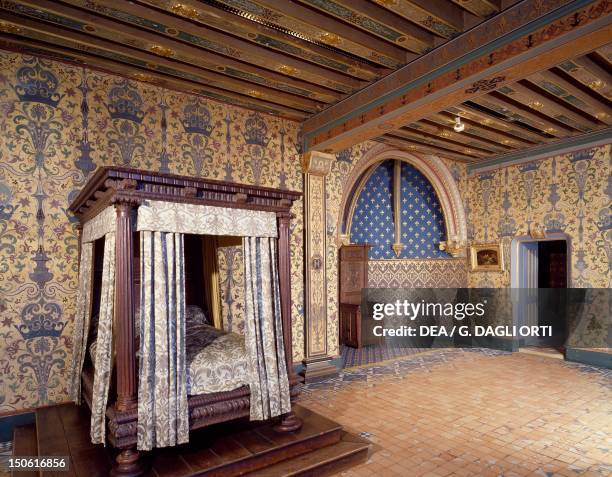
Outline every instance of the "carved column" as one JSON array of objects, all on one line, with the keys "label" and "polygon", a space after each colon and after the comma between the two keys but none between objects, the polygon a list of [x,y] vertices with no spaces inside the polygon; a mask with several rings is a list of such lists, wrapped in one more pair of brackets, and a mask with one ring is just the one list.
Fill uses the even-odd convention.
[{"label": "carved column", "polygon": [[401,208],[401,161],[397,159],[394,160],[393,185],[393,207],[395,234],[395,240],[392,248],[394,251],[397,258],[399,258],[401,253],[405,246],[402,244],[401,237]]},{"label": "carved column", "polygon": [[305,241],[305,292],[304,296],[305,306],[305,354],[303,375],[307,382],[337,372],[337,368],[330,362],[332,357],[328,356],[327,329],[327,292],[326,263],[327,248],[326,233],[326,178],[335,159],[334,155],[312,151],[303,155],[302,162],[304,177],[304,204],[305,215],[304,219]]},{"label": "carved column", "polygon": [[115,320],[117,328],[115,335],[117,339],[116,348],[117,395],[116,408],[120,411],[124,411],[137,406],[137,389],[135,337],[135,307],[133,283],[134,276],[133,263],[134,255],[133,232],[134,213],[136,205],[133,201],[116,201],[115,206],[117,217],[116,229],[115,296]]}]

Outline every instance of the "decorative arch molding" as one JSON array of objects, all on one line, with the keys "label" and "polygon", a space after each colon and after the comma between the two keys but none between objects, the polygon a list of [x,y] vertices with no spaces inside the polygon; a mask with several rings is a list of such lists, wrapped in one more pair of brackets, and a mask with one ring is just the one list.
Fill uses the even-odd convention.
[{"label": "decorative arch molding", "polygon": [[441,243],[441,247],[454,257],[464,256],[466,251],[467,237],[467,223],[462,200],[456,182],[449,169],[439,157],[432,155],[419,155],[400,150],[383,144],[379,144],[370,149],[355,165],[347,180],[341,201],[337,227],[338,232],[337,243],[341,244],[348,243],[350,232],[350,226],[354,205],[365,182],[365,176],[369,176],[375,165],[386,160],[400,160],[411,165],[420,171],[432,185],[438,198],[443,212],[446,230],[447,241]]}]

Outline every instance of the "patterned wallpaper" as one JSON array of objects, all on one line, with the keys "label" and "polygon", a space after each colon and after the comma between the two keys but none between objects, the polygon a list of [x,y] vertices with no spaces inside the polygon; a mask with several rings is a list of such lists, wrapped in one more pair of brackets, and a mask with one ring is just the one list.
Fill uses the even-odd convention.
[{"label": "patterned wallpaper", "polygon": [[469,273],[469,282],[471,287],[504,287],[510,285],[510,244],[513,237],[528,235],[530,227],[541,227],[550,232],[562,232],[568,235],[571,241],[572,255],[571,279],[573,287],[607,287],[611,285],[610,269],[612,261],[612,225],[611,204],[612,189],[610,144],[529,163],[507,167],[465,178],[462,189],[466,202],[466,212],[468,216],[468,239],[474,242],[494,242],[501,240],[504,250],[505,272]]},{"label": "patterned wallpaper", "polygon": [[[302,177],[297,152],[298,124],[284,120],[74,66],[0,51],[0,413],[68,400],[68,376],[73,344],[71,340],[77,282],[77,243],[74,219],[67,212],[68,204],[97,166],[112,164],[298,190],[302,190]],[[303,322],[302,201],[293,206],[296,218],[292,223],[292,282],[294,357],[301,360],[303,349]]]},{"label": "patterned wallpaper", "polygon": [[375,288],[428,288],[432,287],[447,288],[461,288],[466,286],[467,280],[467,261],[463,258],[451,259],[421,259],[387,260],[370,260],[368,264],[368,286]]},{"label": "patterned wallpaper", "polygon": [[444,220],[441,207],[432,186],[422,173],[410,164],[401,163],[400,184],[400,200],[401,240],[404,247],[398,258],[392,248],[395,238],[393,185],[394,161],[388,160],[379,164],[365,184],[357,200],[351,227],[351,243],[368,243],[372,245],[369,252],[370,259],[380,259],[449,258],[448,254],[439,250],[438,244],[446,239]]}]

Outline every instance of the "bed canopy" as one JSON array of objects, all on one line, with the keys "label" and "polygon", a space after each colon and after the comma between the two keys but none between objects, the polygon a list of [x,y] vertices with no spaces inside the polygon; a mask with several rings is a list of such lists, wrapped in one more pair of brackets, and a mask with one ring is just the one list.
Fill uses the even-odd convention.
[{"label": "bed canopy", "polygon": [[[289,242],[290,208],[300,193],[112,167],[99,169],[70,206],[81,224],[79,246],[79,287],[75,320],[73,374],[73,399],[79,403],[82,396],[91,409],[91,438],[94,443],[108,442],[124,451],[117,458],[119,472],[133,470],[135,451],[180,444],[188,441],[190,429],[245,416],[257,421],[282,416],[280,431],[294,430],[301,425],[291,411],[290,396],[296,394],[298,380],[293,371],[291,350]],[[244,350],[247,366],[243,386],[225,391],[188,395],[186,348],[186,333],[185,260],[185,239],[186,235],[242,236],[245,274],[245,317]],[[96,289],[98,304],[97,323],[92,323],[95,257],[94,244],[102,238],[101,277]],[[87,350],[91,340],[91,328],[95,328],[96,340],[89,368],[86,364]],[[135,268],[139,275],[135,286]]]}]

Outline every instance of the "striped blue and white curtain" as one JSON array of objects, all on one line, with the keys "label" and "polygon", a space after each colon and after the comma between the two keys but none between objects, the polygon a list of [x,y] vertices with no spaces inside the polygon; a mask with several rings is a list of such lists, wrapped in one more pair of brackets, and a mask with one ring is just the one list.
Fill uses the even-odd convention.
[{"label": "striped blue and white curtain", "polygon": [[141,231],[140,264],[141,268],[140,307],[140,326],[141,330],[137,446],[138,450],[149,450],[155,447],[172,446],[189,442],[189,418],[186,378],[185,320],[186,311],[185,296],[184,237],[181,233]]},{"label": "striped blue and white curtain", "polygon": [[245,276],[245,346],[250,365],[250,420],[262,420],[288,413],[291,409],[289,387],[284,350],[280,303],[279,278],[277,268],[276,237],[243,237]]}]

